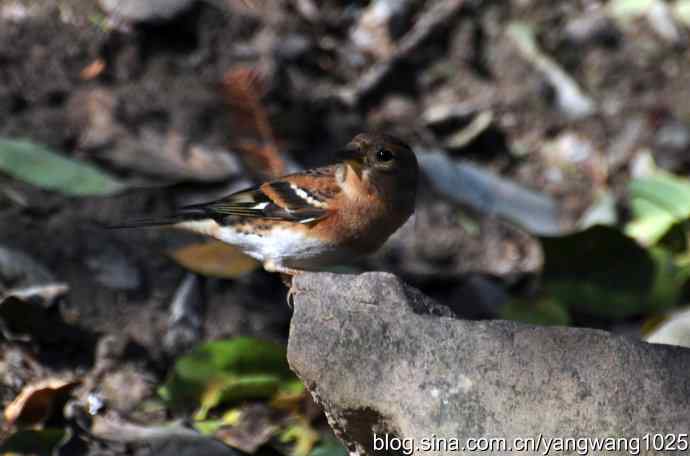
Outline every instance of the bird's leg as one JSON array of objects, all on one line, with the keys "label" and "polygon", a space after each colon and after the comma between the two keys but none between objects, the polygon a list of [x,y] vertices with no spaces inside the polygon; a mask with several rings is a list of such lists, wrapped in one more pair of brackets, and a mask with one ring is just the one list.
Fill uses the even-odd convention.
[{"label": "bird's leg", "polygon": [[289,289],[292,285],[292,278],[293,276],[286,274],[281,273],[279,275],[283,284],[285,285],[285,287]]},{"label": "bird's leg", "polygon": [[293,282],[295,276],[304,273],[305,271],[287,267],[277,264],[273,260],[269,260],[264,263],[264,269],[269,272],[276,272],[281,274],[281,278],[286,287],[288,287],[287,300],[288,307],[293,308],[293,296],[298,291],[294,289]]},{"label": "bird's leg", "polygon": [[294,275],[290,275],[281,273],[281,277],[285,286],[288,290],[286,297],[286,301],[289,308],[292,309],[294,308],[294,294],[296,294],[296,291],[293,286]]},{"label": "bird's leg", "polygon": [[284,274],[289,276],[293,276],[300,275],[306,271],[287,267],[276,263],[272,260],[266,260],[263,265],[265,270],[269,272],[274,272]]}]

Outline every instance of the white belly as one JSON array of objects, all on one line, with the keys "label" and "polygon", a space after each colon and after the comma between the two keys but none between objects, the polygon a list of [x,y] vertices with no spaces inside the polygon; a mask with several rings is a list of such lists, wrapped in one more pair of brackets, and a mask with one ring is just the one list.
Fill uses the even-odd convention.
[{"label": "white belly", "polygon": [[301,233],[292,231],[281,227],[274,228],[269,232],[265,232],[261,235],[242,232],[232,227],[221,226],[213,220],[184,222],[176,225],[181,228],[207,235],[240,248],[248,255],[264,263],[271,261],[275,264],[297,269],[319,269],[325,266],[333,265],[345,260],[350,256],[345,252],[321,241],[305,236]]}]

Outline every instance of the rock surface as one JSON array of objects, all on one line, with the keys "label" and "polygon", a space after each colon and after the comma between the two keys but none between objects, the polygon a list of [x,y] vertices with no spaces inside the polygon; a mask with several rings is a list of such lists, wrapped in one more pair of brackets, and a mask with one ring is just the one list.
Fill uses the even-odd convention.
[{"label": "rock surface", "polygon": [[[642,437],[648,433],[687,433],[690,428],[690,349],[650,344],[596,330],[556,327],[538,327],[504,321],[465,321],[453,318],[452,313],[388,273],[367,273],[357,276],[316,273],[296,277],[294,307],[288,350],[289,363],[325,410],[331,425],[352,453],[373,454],[374,433],[393,436],[423,445],[422,438],[448,438],[447,444],[464,444],[468,438],[506,438],[508,448],[491,454],[509,454],[514,438]],[[451,453],[440,448],[430,454]],[[575,449],[560,454],[577,454]]]}]

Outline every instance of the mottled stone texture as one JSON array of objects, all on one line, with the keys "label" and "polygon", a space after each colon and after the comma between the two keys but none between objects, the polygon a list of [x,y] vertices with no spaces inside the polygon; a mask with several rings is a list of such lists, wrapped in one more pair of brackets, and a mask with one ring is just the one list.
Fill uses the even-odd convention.
[{"label": "mottled stone texture", "polygon": [[538,327],[504,321],[465,321],[454,318],[452,313],[388,273],[366,273],[358,276],[323,273],[309,274],[296,277],[294,307],[288,350],[289,363],[325,410],[332,427],[353,453],[372,454],[373,431],[419,440],[425,437],[468,438],[499,437],[511,440],[516,437],[641,437],[647,433],[687,433],[690,428],[690,350],[662,345],[654,345],[596,330],[556,327]]}]

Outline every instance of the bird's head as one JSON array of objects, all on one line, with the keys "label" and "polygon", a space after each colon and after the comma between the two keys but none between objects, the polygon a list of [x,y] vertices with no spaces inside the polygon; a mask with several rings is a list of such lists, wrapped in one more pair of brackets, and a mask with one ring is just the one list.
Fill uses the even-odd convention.
[{"label": "bird's head", "polygon": [[341,152],[341,157],[350,170],[356,174],[363,184],[375,186],[378,191],[385,193],[394,192],[407,195],[415,193],[417,185],[418,171],[418,164],[415,154],[407,144],[397,138],[384,134],[363,133],[356,136]]}]

